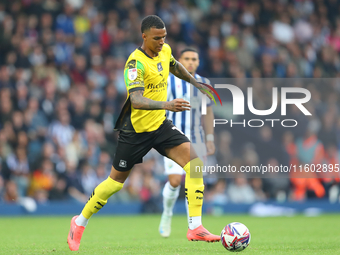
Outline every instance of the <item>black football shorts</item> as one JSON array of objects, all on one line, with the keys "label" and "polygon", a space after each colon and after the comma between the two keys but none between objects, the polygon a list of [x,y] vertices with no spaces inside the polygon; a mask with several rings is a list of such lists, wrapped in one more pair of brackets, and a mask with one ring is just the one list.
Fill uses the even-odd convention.
[{"label": "black football shorts", "polygon": [[143,157],[154,147],[161,155],[166,156],[165,151],[166,148],[171,148],[186,142],[191,142],[177,127],[173,125],[172,121],[168,119],[165,119],[161,126],[156,130],[151,132],[137,133],[120,131],[118,139],[118,143],[112,164],[115,169],[122,172],[126,171],[131,170],[134,165],[143,162]]}]

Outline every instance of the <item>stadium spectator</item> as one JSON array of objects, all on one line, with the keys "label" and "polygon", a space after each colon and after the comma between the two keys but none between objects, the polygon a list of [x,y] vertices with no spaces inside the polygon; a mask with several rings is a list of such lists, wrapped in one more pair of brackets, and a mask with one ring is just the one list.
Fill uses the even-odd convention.
[{"label": "stadium spectator", "polygon": [[58,115],[59,116],[58,120],[50,124],[49,128],[48,129],[48,136],[57,146],[61,146],[63,147],[68,145],[72,140],[74,132],[74,128],[70,125],[70,116],[69,112],[65,110],[66,111],[60,111]]},{"label": "stadium spectator", "polygon": [[88,163],[84,163],[82,167],[81,168],[81,174],[80,178],[81,184],[83,188],[84,192],[87,196],[90,196],[97,184],[96,175],[95,171],[92,168]]},{"label": "stadium spectator", "polygon": [[17,185],[16,184],[14,181],[7,181],[5,185],[4,200],[5,201],[9,203],[13,203],[17,202],[18,198],[19,198]]},{"label": "stadium spectator", "polygon": [[241,176],[237,177],[236,177],[234,181],[228,186],[227,191],[228,197],[232,203],[252,203],[256,201],[255,193],[251,186],[248,183],[247,179]]},{"label": "stadium spectator", "polygon": [[[263,180],[263,190],[266,195],[267,199],[275,200],[280,202],[284,202],[288,199],[289,191],[289,177],[288,173],[286,173],[278,171],[268,171],[268,175]],[[273,168],[281,166],[276,158],[270,158],[267,162],[268,170],[271,166]]]},{"label": "stadium spectator", "polygon": [[262,179],[258,178],[253,178],[251,181],[251,186],[255,193],[255,200],[258,201],[265,201],[267,198],[263,190],[263,184]]},{"label": "stadium spectator", "polygon": [[37,201],[41,203],[47,202],[48,198],[48,192],[52,189],[55,176],[53,164],[50,160],[46,159],[41,163],[41,166],[33,172],[30,183],[30,186],[28,191],[28,195],[33,197]]},{"label": "stadium spectator", "polygon": [[57,177],[59,178],[54,178],[53,183],[54,184],[52,189],[50,190],[48,199],[52,201],[63,201],[69,199],[69,197],[67,191],[67,185],[66,180],[62,177]]},{"label": "stadium spectator", "polygon": [[223,205],[227,204],[229,200],[227,194],[227,183],[225,179],[219,179],[211,190],[207,195],[207,200],[215,205]]},{"label": "stadium spectator", "polygon": [[[16,148],[15,152],[11,154],[7,157],[7,161],[6,161],[8,169],[10,170],[10,178],[15,184],[17,188],[17,192],[19,197],[22,197],[26,195],[27,189],[29,186],[29,170],[30,172],[26,151],[26,149],[22,147],[17,147],[19,148]],[[10,189],[14,188],[11,184]]]},{"label": "stadium spectator", "polygon": [[77,165],[74,164],[70,162],[66,162],[66,173],[65,173],[67,184],[67,191],[69,195],[73,200],[78,201],[82,203],[85,203],[88,199],[88,195],[85,194],[84,188],[82,184],[82,180],[81,175],[77,170]]}]

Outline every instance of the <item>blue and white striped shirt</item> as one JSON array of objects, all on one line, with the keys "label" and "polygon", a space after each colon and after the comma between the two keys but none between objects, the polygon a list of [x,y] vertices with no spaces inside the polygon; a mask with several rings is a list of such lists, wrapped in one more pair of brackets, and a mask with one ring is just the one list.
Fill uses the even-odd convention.
[{"label": "blue and white striped shirt", "polygon": [[[191,111],[176,112],[168,111],[167,114],[168,119],[172,120],[173,124],[180,130],[190,139],[192,143],[204,143],[204,133],[201,121],[201,109],[202,93],[195,87],[189,83],[170,74],[168,78],[168,89],[167,93],[168,97],[168,101],[178,98],[182,98],[185,100],[190,102],[191,107]],[[205,83],[210,84],[209,80],[196,74],[195,75],[195,79],[201,82]],[[207,106],[211,106],[212,102],[207,97]]]}]

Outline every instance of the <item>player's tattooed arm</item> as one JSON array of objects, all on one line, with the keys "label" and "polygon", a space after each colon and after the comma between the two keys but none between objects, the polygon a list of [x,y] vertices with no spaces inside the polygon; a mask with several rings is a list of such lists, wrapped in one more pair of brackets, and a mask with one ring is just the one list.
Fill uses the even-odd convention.
[{"label": "player's tattooed arm", "polygon": [[206,91],[212,92],[210,89],[204,86],[195,79],[187,70],[181,63],[174,59],[170,66],[170,72],[176,76],[177,77],[186,81],[190,83],[196,87],[201,90],[202,93],[207,95],[210,99],[212,99],[211,97]]},{"label": "player's tattooed arm", "polygon": [[137,109],[148,110],[159,110],[164,109],[165,103],[166,102],[152,100],[143,96],[144,90],[137,90],[130,93],[130,100],[133,107],[133,108]]},{"label": "player's tattooed arm", "polygon": [[166,102],[162,101],[158,101],[152,100],[143,96],[144,90],[136,90],[130,93],[130,100],[133,107],[133,108],[137,109],[146,110],[167,110],[177,112],[186,110],[190,110],[190,103],[182,99],[175,99],[171,101]]},{"label": "player's tattooed arm", "polygon": [[[176,60],[173,61],[175,62],[171,65],[170,66],[170,72],[175,75],[175,76],[188,82],[196,81],[195,79],[187,70],[181,63]],[[193,85],[195,85],[194,83]]]}]

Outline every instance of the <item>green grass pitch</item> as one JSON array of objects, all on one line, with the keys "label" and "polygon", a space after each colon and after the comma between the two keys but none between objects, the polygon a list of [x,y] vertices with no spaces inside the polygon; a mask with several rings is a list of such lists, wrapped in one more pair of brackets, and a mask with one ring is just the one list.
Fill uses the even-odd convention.
[{"label": "green grass pitch", "polygon": [[[169,254],[173,255],[222,254],[230,254],[220,243],[189,242],[186,238],[187,223],[184,215],[174,216],[171,237],[164,239],[158,235],[158,226],[161,215],[129,216],[105,216],[95,215],[90,221],[84,233],[79,251],[74,253],[70,251],[66,242],[71,217],[0,217],[0,254],[23,254],[117,254]],[[244,223],[251,231],[251,242],[249,247],[240,254],[296,254],[300,255],[309,254],[340,254],[340,244],[339,239],[340,219],[339,215],[325,215],[317,217],[305,217],[301,216],[289,217],[259,218],[243,215],[228,215],[217,217],[203,215],[204,226],[213,233],[219,234],[224,226],[228,223],[236,221]]]}]

